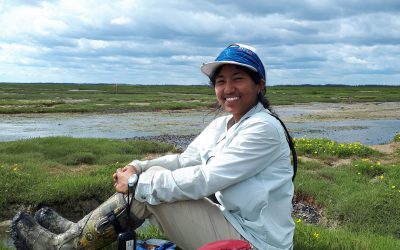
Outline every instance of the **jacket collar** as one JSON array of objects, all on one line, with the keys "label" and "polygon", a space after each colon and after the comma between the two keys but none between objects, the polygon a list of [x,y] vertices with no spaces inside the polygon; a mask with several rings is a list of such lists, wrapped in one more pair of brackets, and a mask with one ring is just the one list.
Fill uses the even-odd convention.
[{"label": "jacket collar", "polygon": [[[255,106],[250,109],[246,114],[242,116],[240,120],[231,127],[236,127],[245,120],[249,118],[253,115],[260,112],[265,111],[267,111],[259,101]],[[230,115],[227,120],[226,123],[226,128],[227,130],[228,123],[233,117],[234,116]]]}]

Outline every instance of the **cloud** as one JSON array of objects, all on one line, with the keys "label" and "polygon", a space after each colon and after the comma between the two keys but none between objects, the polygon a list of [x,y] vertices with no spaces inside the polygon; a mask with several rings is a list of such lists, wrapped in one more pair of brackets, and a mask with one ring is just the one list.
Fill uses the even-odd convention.
[{"label": "cloud", "polygon": [[236,0],[204,1],[119,0],[111,1],[79,0],[21,1],[0,1],[0,21],[2,28],[0,35],[0,81],[31,82],[119,82],[143,84],[207,84],[207,79],[200,73],[199,66],[204,62],[213,60],[222,48],[233,42],[246,43],[255,47],[266,66],[270,84],[318,83],[369,84],[379,83],[400,84],[399,50],[400,38],[400,2],[393,0],[350,0],[264,1],[258,0],[245,2]]}]

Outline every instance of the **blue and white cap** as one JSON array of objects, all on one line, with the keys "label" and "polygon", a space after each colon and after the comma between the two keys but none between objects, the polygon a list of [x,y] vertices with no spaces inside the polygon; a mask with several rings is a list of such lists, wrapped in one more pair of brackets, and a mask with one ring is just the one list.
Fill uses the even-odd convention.
[{"label": "blue and white cap", "polygon": [[248,68],[258,73],[261,78],[262,79],[266,80],[266,75],[265,70],[263,64],[257,54],[255,48],[247,45],[239,44],[231,44],[221,52],[217,58],[213,62],[205,63],[201,66],[201,71],[210,78],[218,67],[225,64],[231,64],[243,66]]}]

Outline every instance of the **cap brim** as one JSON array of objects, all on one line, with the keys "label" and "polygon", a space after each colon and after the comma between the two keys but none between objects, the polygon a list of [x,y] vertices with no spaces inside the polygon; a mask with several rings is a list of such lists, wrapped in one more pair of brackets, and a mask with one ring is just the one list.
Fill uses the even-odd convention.
[{"label": "cap brim", "polygon": [[201,67],[201,71],[206,75],[209,77],[211,77],[217,68],[222,65],[229,64],[237,65],[245,67],[257,72],[257,70],[253,67],[249,65],[232,61],[218,61],[214,62],[204,63]]}]

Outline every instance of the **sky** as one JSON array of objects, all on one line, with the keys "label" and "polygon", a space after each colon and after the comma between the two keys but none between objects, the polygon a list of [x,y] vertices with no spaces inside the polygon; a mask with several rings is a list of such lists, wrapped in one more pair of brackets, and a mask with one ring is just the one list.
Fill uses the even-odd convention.
[{"label": "sky", "polygon": [[255,47],[267,70],[267,85],[306,84],[336,84],[359,85],[375,84],[400,85],[400,0],[289,0],[285,1],[249,0],[58,0],[51,1],[23,0],[0,0],[0,82],[110,83],[143,84],[172,84],[187,85],[207,84],[209,79],[200,72],[201,64],[214,60],[221,50],[233,43],[243,43]]}]

